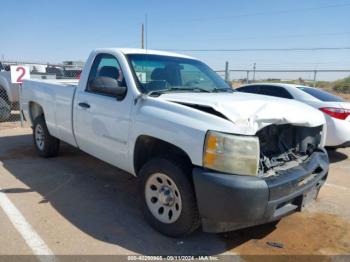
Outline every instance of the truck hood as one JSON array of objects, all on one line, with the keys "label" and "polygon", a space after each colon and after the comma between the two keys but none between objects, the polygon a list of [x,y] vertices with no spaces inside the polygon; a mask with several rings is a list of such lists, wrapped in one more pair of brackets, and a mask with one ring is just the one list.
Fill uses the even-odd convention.
[{"label": "truck hood", "polygon": [[195,107],[200,110],[202,106],[204,110],[210,108],[221,114],[242,129],[248,134],[254,134],[259,130],[269,125],[294,124],[292,125],[312,127],[323,125],[325,124],[325,118],[321,112],[303,103],[293,100],[276,98],[268,96],[259,95],[237,92],[231,93],[175,93],[163,94],[158,98],[184,105]]}]

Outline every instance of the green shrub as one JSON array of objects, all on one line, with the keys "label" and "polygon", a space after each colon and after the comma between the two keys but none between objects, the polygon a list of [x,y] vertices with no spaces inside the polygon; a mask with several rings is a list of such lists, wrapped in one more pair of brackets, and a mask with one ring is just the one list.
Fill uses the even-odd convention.
[{"label": "green shrub", "polygon": [[336,84],[333,88],[334,91],[341,93],[345,93],[350,94],[350,84],[342,83],[338,84]]},{"label": "green shrub", "polygon": [[341,80],[337,81],[336,80],[334,87],[333,85],[333,90],[340,93],[345,93],[350,94],[350,77],[348,77]]}]

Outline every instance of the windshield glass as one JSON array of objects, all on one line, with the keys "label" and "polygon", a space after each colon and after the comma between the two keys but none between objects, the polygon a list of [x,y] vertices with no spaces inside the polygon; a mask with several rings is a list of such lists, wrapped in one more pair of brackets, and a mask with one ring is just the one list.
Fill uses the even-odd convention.
[{"label": "windshield glass", "polygon": [[329,102],[343,102],[345,101],[341,98],[325,91],[319,89],[306,87],[299,87],[299,89],[322,101]]},{"label": "windshield glass", "polygon": [[127,56],[137,78],[141,92],[148,94],[158,92],[158,91],[163,93],[172,91],[187,92],[232,92],[233,90],[228,86],[224,80],[205,64],[197,60],[177,57],[143,54],[132,54]]}]

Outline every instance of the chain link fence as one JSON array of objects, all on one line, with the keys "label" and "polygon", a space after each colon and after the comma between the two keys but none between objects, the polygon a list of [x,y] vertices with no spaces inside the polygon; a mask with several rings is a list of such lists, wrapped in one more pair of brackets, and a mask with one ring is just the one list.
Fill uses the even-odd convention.
[{"label": "chain link fence", "polygon": [[0,127],[14,127],[20,125],[20,109],[18,96],[19,92],[19,84],[12,84],[9,82],[4,80],[10,79],[10,74],[6,72],[0,72],[0,77],[2,80],[0,83]]},{"label": "chain link fence", "polygon": [[65,61],[61,64],[41,63],[9,61],[2,61],[0,64],[0,129],[19,127],[25,125],[21,117],[20,94],[20,84],[15,84],[11,83],[11,74],[10,69],[11,65],[18,65],[27,66],[30,70],[30,79],[52,80],[79,79],[84,63],[79,61]]},{"label": "chain link fence", "polygon": [[11,108],[6,90],[2,88],[0,90],[0,122],[9,121],[11,121]]},{"label": "chain link fence", "polygon": [[233,87],[237,87],[243,84],[258,82],[276,82],[291,83],[307,85],[315,87],[319,87],[324,88],[324,87],[331,88],[338,83],[345,79],[350,77],[350,70],[305,70],[270,70],[235,69],[231,70],[215,70],[223,79],[227,79],[232,85]]}]

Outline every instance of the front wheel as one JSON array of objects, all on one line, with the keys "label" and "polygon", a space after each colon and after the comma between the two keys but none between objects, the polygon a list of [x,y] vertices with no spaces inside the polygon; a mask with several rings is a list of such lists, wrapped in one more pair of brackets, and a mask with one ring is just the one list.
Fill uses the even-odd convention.
[{"label": "front wheel", "polygon": [[177,237],[189,234],[199,227],[200,223],[198,210],[193,187],[188,171],[179,161],[160,158],[155,158],[146,163],[140,171],[143,200],[143,210],[146,218],[152,227],[164,234],[173,237]]},{"label": "front wheel", "polygon": [[58,154],[59,148],[60,140],[50,135],[49,131],[48,131],[44,117],[43,115],[37,117],[34,121],[33,130],[33,138],[35,147],[39,155],[46,158],[55,156]]}]

